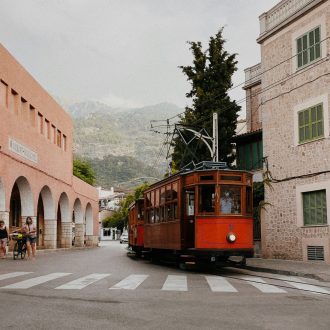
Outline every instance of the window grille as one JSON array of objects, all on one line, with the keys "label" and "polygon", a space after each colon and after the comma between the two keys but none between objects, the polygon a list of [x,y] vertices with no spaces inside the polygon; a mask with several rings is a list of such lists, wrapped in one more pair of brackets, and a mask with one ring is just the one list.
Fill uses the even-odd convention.
[{"label": "window grille", "polygon": [[324,247],[322,246],[307,246],[307,254],[308,260],[324,261]]}]

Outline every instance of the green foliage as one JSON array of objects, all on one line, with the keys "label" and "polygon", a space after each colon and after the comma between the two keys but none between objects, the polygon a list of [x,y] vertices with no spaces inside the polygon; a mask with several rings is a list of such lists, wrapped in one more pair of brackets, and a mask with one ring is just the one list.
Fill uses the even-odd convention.
[{"label": "green foliage", "polygon": [[141,178],[140,183],[146,181],[145,177],[153,177],[160,178],[161,176],[157,168],[151,167],[140,161],[135,158],[127,156],[118,156],[108,155],[101,159],[87,159],[90,163],[95,171],[96,177],[96,183],[101,186],[106,188],[110,188],[112,186],[121,186],[127,188],[131,188],[140,182],[139,181],[134,179]]},{"label": "green foliage", "polygon": [[89,162],[85,160],[78,159],[74,159],[73,162],[73,174],[77,177],[89,184],[92,185],[96,184],[95,183],[95,175],[93,170]]},{"label": "green foliage", "polygon": [[107,218],[103,220],[103,227],[109,228],[114,227],[122,231],[125,226],[127,228],[129,207],[131,203],[143,197],[143,193],[149,186],[149,185],[145,183],[141,185],[137,187],[136,186],[134,193],[128,195],[121,203],[119,210],[115,212],[112,216]]},{"label": "green foliage", "polygon": [[[218,33],[214,36],[210,37],[207,51],[203,51],[201,42],[190,42],[190,48],[194,58],[192,66],[181,66],[182,72],[187,76],[187,80],[191,83],[191,91],[186,94],[187,97],[192,99],[192,107],[186,107],[184,115],[179,123],[197,130],[204,127],[210,136],[212,136],[212,116],[214,112],[218,112],[219,122],[219,160],[231,164],[235,158],[233,151],[233,143],[232,139],[235,134],[238,114],[240,108],[228,95],[228,91],[232,86],[232,75],[237,69],[236,54],[229,54],[224,48],[223,29],[220,29]],[[178,169],[192,161],[196,163],[205,160],[211,160],[210,153],[206,146],[199,139],[192,145],[193,153],[187,150],[181,139],[178,136],[174,141],[174,151],[172,155],[173,162]],[[188,141],[193,136],[190,132],[185,132],[184,135]]]}]

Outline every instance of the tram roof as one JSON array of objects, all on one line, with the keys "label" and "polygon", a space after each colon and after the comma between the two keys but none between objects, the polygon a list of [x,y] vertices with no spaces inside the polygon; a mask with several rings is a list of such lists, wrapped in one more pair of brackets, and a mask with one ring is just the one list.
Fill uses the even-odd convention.
[{"label": "tram roof", "polygon": [[220,171],[220,170],[224,171],[250,173],[252,172],[244,170],[230,169],[228,166],[226,162],[219,162],[203,161],[203,162],[196,164],[194,168],[185,168],[178,172],[161,180],[150,185],[148,189],[145,190],[148,190],[154,187],[167,181],[170,181],[175,178],[196,172],[204,172],[213,170],[216,171]]}]

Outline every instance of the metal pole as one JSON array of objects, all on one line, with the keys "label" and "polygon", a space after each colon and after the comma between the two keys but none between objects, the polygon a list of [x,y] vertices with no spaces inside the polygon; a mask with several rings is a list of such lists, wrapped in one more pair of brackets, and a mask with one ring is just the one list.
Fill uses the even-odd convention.
[{"label": "metal pole", "polygon": [[218,135],[218,114],[219,113],[215,112],[213,114],[213,141],[212,148],[213,152],[212,159],[213,161],[218,162],[219,160]]}]

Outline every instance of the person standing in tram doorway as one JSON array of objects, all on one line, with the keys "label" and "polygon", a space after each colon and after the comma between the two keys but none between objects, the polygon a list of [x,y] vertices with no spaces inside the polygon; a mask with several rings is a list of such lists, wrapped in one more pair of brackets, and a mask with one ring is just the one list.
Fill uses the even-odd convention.
[{"label": "person standing in tram doorway", "polygon": [[25,233],[26,237],[27,246],[28,258],[31,259],[31,251],[32,253],[32,257],[33,261],[35,259],[36,251],[36,243],[37,237],[36,230],[37,232],[35,225],[34,225],[31,217],[27,217],[26,220],[25,226],[23,228],[23,232]]},{"label": "person standing in tram doorway", "polygon": [[233,201],[233,200],[230,195],[229,191],[227,191],[223,194],[225,195],[220,199],[221,207],[221,213],[227,214],[231,214],[232,213]]},{"label": "person standing in tram doorway", "polygon": [[7,226],[6,228],[5,224],[3,220],[0,220],[0,257],[4,259],[5,257],[6,259],[6,248],[9,236]]}]

